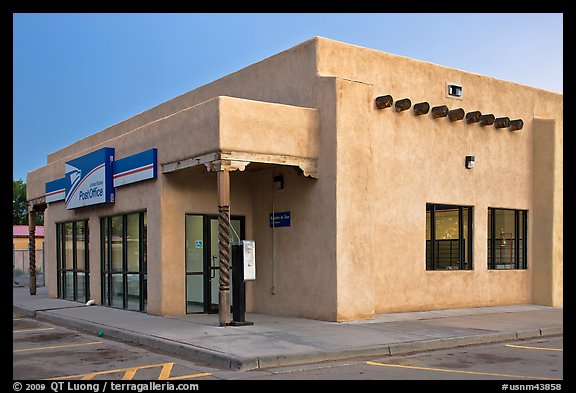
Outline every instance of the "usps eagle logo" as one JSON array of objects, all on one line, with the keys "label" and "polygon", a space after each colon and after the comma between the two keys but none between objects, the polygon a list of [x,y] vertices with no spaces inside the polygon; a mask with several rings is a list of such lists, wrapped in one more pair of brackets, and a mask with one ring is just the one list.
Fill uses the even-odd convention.
[{"label": "usps eagle logo", "polygon": [[67,203],[71,195],[72,195],[79,184],[82,177],[82,172],[80,169],[69,164],[65,164],[66,177],[67,176],[68,177],[70,184],[70,191],[68,194],[66,202]]}]

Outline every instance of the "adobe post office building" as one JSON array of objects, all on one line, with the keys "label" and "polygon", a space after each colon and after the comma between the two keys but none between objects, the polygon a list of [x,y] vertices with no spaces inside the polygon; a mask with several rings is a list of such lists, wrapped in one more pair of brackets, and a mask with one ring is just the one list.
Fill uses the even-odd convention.
[{"label": "adobe post office building", "polygon": [[255,240],[256,280],[246,282],[246,311],[340,321],[372,318],[378,313],[531,303],[553,306],[563,306],[563,95],[373,50],[317,37],[127,119],[49,155],[46,165],[28,174],[28,198],[32,212],[45,209],[45,267],[49,296],[80,301],[94,299],[97,304],[160,315],[217,312],[231,285],[229,247],[237,239]]}]

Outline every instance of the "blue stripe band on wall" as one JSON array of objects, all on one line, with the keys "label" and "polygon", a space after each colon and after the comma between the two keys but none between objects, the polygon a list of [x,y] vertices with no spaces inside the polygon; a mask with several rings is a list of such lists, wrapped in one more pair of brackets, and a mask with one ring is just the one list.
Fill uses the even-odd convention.
[{"label": "blue stripe band on wall", "polygon": [[118,187],[129,184],[150,179],[157,179],[157,149],[153,148],[113,162],[113,179],[114,187]]},{"label": "blue stripe band on wall", "polygon": [[65,199],[65,189],[66,185],[65,178],[61,178],[50,182],[45,183],[46,201],[48,203],[63,200]]}]

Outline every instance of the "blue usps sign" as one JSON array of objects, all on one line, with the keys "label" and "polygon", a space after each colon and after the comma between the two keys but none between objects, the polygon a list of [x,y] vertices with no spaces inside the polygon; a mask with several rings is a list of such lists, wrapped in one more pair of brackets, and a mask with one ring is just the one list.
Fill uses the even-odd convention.
[{"label": "blue usps sign", "polygon": [[113,202],[114,194],[114,189],[112,181],[112,167],[114,159],[114,148],[103,148],[65,163],[65,176],[64,180],[65,190],[65,203],[66,209],[73,209],[96,204]]},{"label": "blue usps sign", "polygon": [[291,225],[291,214],[288,210],[288,212],[278,212],[270,213],[269,218],[269,224],[270,228],[275,227],[290,227]]}]

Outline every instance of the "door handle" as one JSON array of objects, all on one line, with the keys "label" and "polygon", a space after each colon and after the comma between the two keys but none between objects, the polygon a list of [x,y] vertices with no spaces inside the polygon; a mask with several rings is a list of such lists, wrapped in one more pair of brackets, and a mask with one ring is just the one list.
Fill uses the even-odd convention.
[{"label": "door handle", "polygon": [[214,263],[218,258],[218,256],[214,255],[211,258],[211,273],[210,275],[211,279],[215,278],[216,273],[216,269],[214,269],[218,267],[219,266],[215,266]]}]

